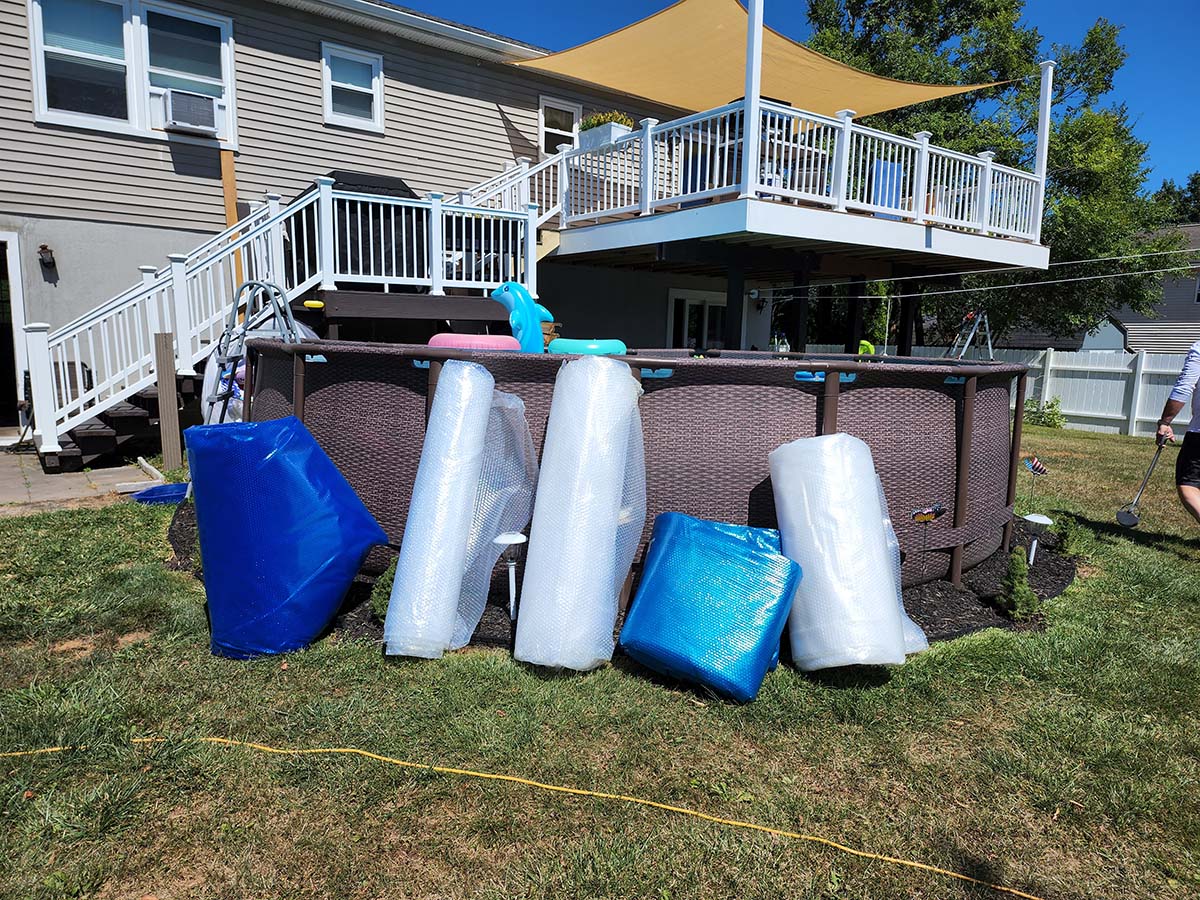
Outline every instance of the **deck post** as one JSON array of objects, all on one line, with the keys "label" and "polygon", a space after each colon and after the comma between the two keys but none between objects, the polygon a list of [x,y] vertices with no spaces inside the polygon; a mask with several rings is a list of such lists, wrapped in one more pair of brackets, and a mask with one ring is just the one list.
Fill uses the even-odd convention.
[{"label": "deck post", "polygon": [[[286,291],[285,274],[283,228],[282,222],[275,222],[270,228],[268,233],[270,268],[270,281]],[[274,192],[266,193],[266,202],[268,214],[268,220],[276,218],[279,214],[281,209],[281,195]]]},{"label": "deck post", "polygon": [[914,326],[918,309],[918,302],[916,298],[908,297],[900,299],[900,319],[898,328],[897,347],[897,355],[902,356],[912,356]]},{"label": "deck post", "polygon": [[573,145],[564,143],[556,146],[559,154],[558,173],[559,213],[560,229],[569,226],[569,209],[570,195],[569,172],[566,154],[569,150],[573,149]]},{"label": "deck post", "polygon": [[[151,334],[155,334],[162,330],[160,326],[161,319],[159,302],[153,298],[147,305],[148,325]],[[148,289],[153,283],[157,274],[157,267],[152,265],[143,265],[138,267],[142,280],[143,288]]]},{"label": "deck post", "polygon": [[850,109],[842,109],[835,114],[841,122],[841,127],[837,137],[833,177],[832,194],[835,211],[845,211],[849,177],[853,119],[856,113]]},{"label": "deck post", "polygon": [[858,355],[863,329],[863,309],[865,286],[865,276],[854,276],[847,286],[847,332],[844,353]]},{"label": "deck post", "polygon": [[530,294],[534,299],[538,299],[537,280],[537,223],[539,206],[535,203],[529,203],[526,207],[527,216],[524,228],[524,241],[523,245],[525,286]]},{"label": "deck post", "polygon": [[756,198],[758,189],[761,129],[761,92],[763,24],[763,0],[748,0],[748,9],[745,70],[745,85],[743,101],[742,150],[742,166],[739,199]]},{"label": "deck post", "polygon": [[446,258],[444,237],[442,204],[444,195],[440,192],[430,192],[429,197],[431,205],[428,239],[429,244],[428,253],[429,270],[432,295],[444,296],[445,262]]},{"label": "deck post", "polygon": [[193,347],[193,324],[191,318],[186,271],[187,254],[177,253],[167,255],[170,262],[173,318],[176,354],[175,366],[177,374],[195,375],[191,356]]},{"label": "deck post", "polygon": [[331,177],[324,176],[316,178],[318,189],[318,251],[320,266],[320,290],[331,291],[338,289],[335,279],[335,242],[333,186],[335,182]]},{"label": "deck post", "polygon": [[914,138],[918,141],[918,149],[917,166],[915,174],[913,208],[915,222],[922,225],[927,224],[928,200],[927,201],[929,170],[929,143],[932,133],[927,131],[922,131],[914,134]]},{"label": "deck post", "polygon": [[530,158],[525,157],[517,158],[517,164],[516,168],[518,173],[517,190],[517,210],[524,210],[530,202],[530,183],[527,174],[529,170],[531,162]]},{"label": "deck post", "polygon": [[1043,218],[1047,169],[1048,148],[1050,132],[1054,69],[1056,65],[1055,60],[1047,60],[1040,63],[1041,75],[1035,160],[1036,192],[1035,215],[1033,241],[1039,244]]},{"label": "deck post", "polygon": [[792,353],[806,353],[808,338],[808,323],[810,304],[809,273],[807,269],[794,272],[792,282],[793,294],[788,312],[789,332],[787,336]]},{"label": "deck post", "polygon": [[983,169],[979,183],[978,209],[979,221],[979,232],[986,233],[990,225],[991,215],[993,169],[993,161],[996,154],[992,151],[983,151],[977,155],[983,162]]},{"label": "deck post", "polygon": [[24,330],[26,340],[32,397],[34,426],[33,437],[35,445],[44,454],[62,452],[58,442],[57,419],[55,412],[56,396],[52,362],[48,345],[49,323],[40,322],[26,324]]},{"label": "deck post", "polygon": [[[736,351],[742,348],[743,335],[742,322],[745,298],[745,274],[743,262],[739,259],[730,262],[727,268],[726,302],[723,338],[723,349]],[[708,335],[704,335],[697,345],[702,347]]]},{"label": "deck post", "polygon": [[641,145],[641,175],[639,197],[639,215],[647,215],[651,213],[655,190],[655,182],[654,177],[655,167],[653,133],[653,128],[658,124],[658,120],[653,118],[641,119],[642,130]]}]

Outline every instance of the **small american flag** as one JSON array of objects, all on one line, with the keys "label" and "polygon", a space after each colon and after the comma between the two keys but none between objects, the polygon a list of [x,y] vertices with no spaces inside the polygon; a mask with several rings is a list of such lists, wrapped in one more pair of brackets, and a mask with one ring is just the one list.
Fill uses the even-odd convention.
[{"label": "small american flag", "polygon": [[1048,470],[1042,462],[1035,456],[1024,458],[1024,466],[1035,476],[1043,476],[1048,474]]}]

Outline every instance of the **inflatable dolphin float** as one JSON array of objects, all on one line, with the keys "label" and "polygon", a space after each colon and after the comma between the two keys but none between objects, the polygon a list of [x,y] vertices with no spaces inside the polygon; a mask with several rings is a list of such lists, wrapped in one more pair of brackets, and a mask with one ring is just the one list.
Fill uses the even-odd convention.
[{"label": "inflatable dolphin float", "polygon": [[535,301],[527,289],[519,283],[510,281],[502,284],[491,293],[491,298],[502,304],[509,312],[509,322],[512,333],[519,343],[522,352],[537,353],[544,353],[544,341],[541,323],[554,321],[551,312]]}]

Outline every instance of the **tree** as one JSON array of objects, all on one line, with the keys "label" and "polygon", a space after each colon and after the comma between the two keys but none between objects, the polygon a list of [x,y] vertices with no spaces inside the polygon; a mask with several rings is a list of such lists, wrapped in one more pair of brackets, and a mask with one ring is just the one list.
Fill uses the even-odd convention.
[{"label": "tree", "polygon": [[1173,221],[1180,223],[1200,223],[1200,170],[1189,175],[1184,186],[1180,186],[1170,179],[1165,179],[1154,197],[1160,202],[1165,204],[1170,210]]},{"label": "tree", "polygon": [[[809,0],[808,17],[813,29],[810,47],[875,74],[915,81],[950,83],[1001,83],[989,88],[869,117],[867,124],[904,134],[928,129],[938,144],[971,154],[992,149],[999,163],[1030,170],[1034,166],[1040,58],[1057,59],[1043,239],[1050,246],[1052,263],[1178,249],[1183,241],[1166,227],[1174,218],[1168,204],[1144,192],[1147,145],[1134,137],[1125,107],[1103,102],[1127,56],[1119,41],[1120,27],[1099,18],[1076,45],[1045,45],[1037,29],[1023,22],[1024,0]],[[1147,257],[1097,266],[1057,266],[1047,272],[1033,271],[964,278],[960,285],[970,291],[927,298],[922,308],[936,317],[941,339],[953,335],[967,310],[985,309],[996,332],[1029,325],[1063,336],[1094,327],[1109,313],[1124,306],[1147,314],[1160,296],[1160,275],[1001,290],[987,288],[1110,272],[1161,269],[1180,259]],[[929,291],[958,286],[942,282],[930,284]]]}]

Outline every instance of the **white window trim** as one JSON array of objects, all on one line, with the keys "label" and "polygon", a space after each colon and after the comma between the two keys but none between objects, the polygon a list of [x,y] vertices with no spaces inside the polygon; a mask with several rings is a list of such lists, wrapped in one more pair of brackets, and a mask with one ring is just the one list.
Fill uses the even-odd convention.
[{"label": "white window trim", "polygon": [[[326,125],[385,134],[383,59],[381,54],[364,51],[328,42],[321,42],[321,63],[323,106],[323,120]],[[330,56],[339,56],[372,66],[372,104],[373,116],[371,120],[337,113],[333,111],[332,98],[333,85],[330,60]],[[367,93],[357,86],[337,85],[345,89]]]},{"label": "white window trim", "polygon": [[[547,106],[566,111],[570,111],[573,115],[573,129],[572,146],[578,147],[579,126],[583,116],[583,110],[581,104],[541,94],[539,98],[538,123],[538,146],[539,158],[545,158],[550,155],[544,150],[546,133],[545,110]],[[562,133],[557,129],[552,129],[557,133]]]},{"label": "white window trim", "polygon": [[[12,338],[15,352],[16,372],[16,395],[19,400],[23,398],[24,384],[24,373],[28,366],[28,362],[24,328],[26,323],[20,249],[20,236],[17,232],[0,231],[0,244],[4,245],[7,258],[7,270],[9,283],[12,323]],[[19,417],[21,426],[27,424],[27,411],[22,411]]]},{"label": "white window trim", "polygon": [[[161,0],[103,0],[122,9],[125,51],[126,85],[129,119],[120,120],[49,108],[45,80],[43,31],[40,0],[29,0],[27,5],[35,122],[164,141],[211,146],[216,141],[222,149],[237,150],[237,125],[232,20]],[[151,127],[148,29],[143,25],[145,11],[156,11],[218,27],[221,32],[221,57],[229,135],[219,140],[198,136],[174,133]]]}]

